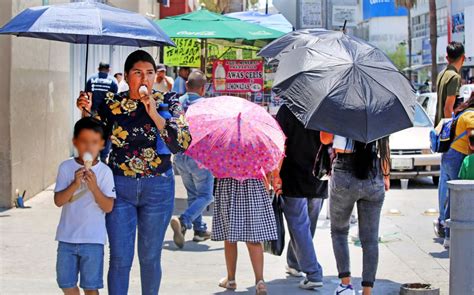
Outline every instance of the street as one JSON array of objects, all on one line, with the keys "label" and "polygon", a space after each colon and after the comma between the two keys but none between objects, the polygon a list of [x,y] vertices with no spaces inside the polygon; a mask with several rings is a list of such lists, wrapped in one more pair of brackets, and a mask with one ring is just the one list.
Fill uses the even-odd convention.
[{"label": "street", "polygon": [[[436,216],[426,214],[425,210],[437,207],[437,191],[428,178],[415,182],[411,181],[408,190],[400,190],[400,182],[394,182],[392,190],[387,194],[382,214],[381,229],[380,260],[374,294],[399,294],[400,284],[418,282],[431,283],[441,288],[441,294],[448,294],[449,276],[449,264],[448,253],[433,235],[432,222]],[[61,209],[55,207],[52,200],[53,192],[51,187],[27,202],[28,209],[11,209],[0,212],[0,294],[62,294],[55,281],[56,244],[54,236]],[[188,240],[183,250],[178,250],[173,243],[171,230],[168,228],[163,254],[163,276],[160,294],[234,294],[218,287],[217,283],[225,274],[225,265],[223,253],[223,243],[208,241],[198,244]],[[315,294],[333,294],[338,281],[336,267],[332,249],[329,226],[325,206],[321,214],[314,242],[320,262],[325,272],[324,287]],[[265,274],[270,294],[278,295],[295,294],[311,294],[311,291],[300,290],[297,286],[299,279],[288,278],[285,272],[285,258],[265,254]],[[255,293],[252,270],[245,245],[240,244],[237,277],[238,288],[235,294],[251,294]],[[362,252],[357,243],[350,243],[355,290],[360,290],[360,283]],[[138,258],[135,256],[130,283],[130,294],[140,294],[140,284]],[[177,186],[175,214],[179,214],[186,205],[185,191],[178,176],[176,180]],[[211,212],[206,212],[206,222],[211,223]],[[351,228],[351,237],[356,234],[356,225]],[[105,283],[108,261],[106,261],[104,271]],[[187,239],[192,240],[192,233],[188,231]]]}]

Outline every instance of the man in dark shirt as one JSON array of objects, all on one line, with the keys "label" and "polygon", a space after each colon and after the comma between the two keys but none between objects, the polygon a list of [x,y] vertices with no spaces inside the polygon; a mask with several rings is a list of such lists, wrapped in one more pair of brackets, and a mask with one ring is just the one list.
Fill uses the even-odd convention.
[{"label": "man in dark shirt", "polygon": [[104,62],[100,62],[98,69],[98,73],[94,74],[88,80],[86,86],[86,92],[92,92],[92,106],[91,111],[95,112],[106,96],[107,92],[117,93],[118,89],[118,85],[117,81],[113,76],[109,75],[110,69],[110,65]]},{"label": "man in dark shirt", "polygon": [[[88,80],[86,84],[86,92],[92,92],[92,102],[91,113],[93,114],[97,113],[97,109],[104,100],[108,92],[111,92],[115,94],[118,92],[118,84],[116,79],[109,74],[110,70],[110,67],[108,63],[100,62],[98,69],[98,73],[91,76]],[[106,140],[104,149],[101,151],[100,156],[101,161],[105,163],[106,162],[111,149],[111,140]],[[110,133],[110,131],[108,130],[105,132]]]},{"label": "man in dark shirt", "polygon": [[318,262],[313,243],[313,239],[323,199],[327,198],[327,181],[320,181],[313,174],[313,169],[317,154],[321,145],[319,132],[307,129],[303,125],[288,108],[283,104],[275,117],[287,137],[286,144],[286,154],[280,171],[281,191],[278,190],[278,178],[274,184],[278,194],[280,192],[283,198],[283,211],[286,218],[291,238],[287,253],[287,271],[290,275],[300,277],[305,273],[307,278],[300,282],[300,288],[307,289],[314,289],[323,286],[323,273],[322,268]]}]

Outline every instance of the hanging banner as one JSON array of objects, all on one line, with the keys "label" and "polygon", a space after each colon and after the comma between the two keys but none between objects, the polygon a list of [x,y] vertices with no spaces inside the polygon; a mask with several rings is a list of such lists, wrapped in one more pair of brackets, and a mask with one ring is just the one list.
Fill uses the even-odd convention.
[{"label": "hanging banner", "polygon": [[[201,47],[199,39],[177,38],[172,38],[173,42],[178,46],[175,47],[165,46],[164,51],[164,64],[168,66],[185,66],[199,69],[201,61]],[[222,45],[212,44],[208,44],[208,57],[210,60],[217,59],[230,59],[234,60],[239,59],[256,59],[258,50],[254,50],[244,47],[240,48],[234,47],[230,48]]]},{"label": "hanging banner", "polygon": [[176,45],[176,47],[166,46],[164,48],[164,63],[168,66],[183,66],[199,68],[201,63],[201,46],[198,39],[172,38],[173,41]]},{"label": "hanging banner", "polygon": [[263,91],[263,60],[220,60],[214,61],[213,68],[213,80],[214,90],[217,92],[258,92]]}]

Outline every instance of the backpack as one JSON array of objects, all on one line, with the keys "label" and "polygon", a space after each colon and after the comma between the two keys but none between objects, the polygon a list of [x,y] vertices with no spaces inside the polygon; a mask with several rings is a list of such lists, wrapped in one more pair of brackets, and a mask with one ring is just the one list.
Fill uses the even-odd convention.
[{"label": "backpack", "polygon": [[431,150],[436,153],[444,153],[448,151],[453,143],[465,136],[467,134],[467,130],[455,137],[455,133],[457,121],[462,114],[467,111],[474,111],[474,110],[465,110],[456,116],[450,119],[445,121],[442,125],[440,132],[438,133],[434,129],[430,131],[430,136]]}]

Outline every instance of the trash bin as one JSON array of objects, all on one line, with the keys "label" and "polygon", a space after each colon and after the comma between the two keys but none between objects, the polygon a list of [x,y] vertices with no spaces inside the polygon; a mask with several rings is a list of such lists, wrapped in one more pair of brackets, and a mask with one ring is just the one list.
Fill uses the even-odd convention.
[{"label": "trash bin", "polygon": [[450,228],[451,235],[450,256],[450,273],[449,294],[454,295],[474,294],[474,215],[474,180],[455,180],[453,181],[448,181],[448,185],[450,194],[451,219],[447,221]]}]

